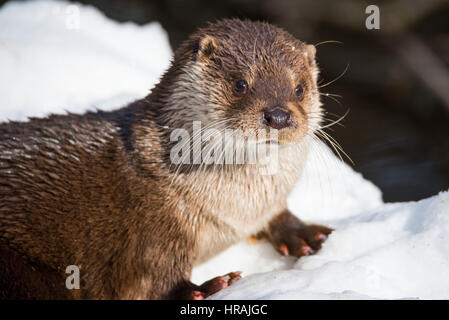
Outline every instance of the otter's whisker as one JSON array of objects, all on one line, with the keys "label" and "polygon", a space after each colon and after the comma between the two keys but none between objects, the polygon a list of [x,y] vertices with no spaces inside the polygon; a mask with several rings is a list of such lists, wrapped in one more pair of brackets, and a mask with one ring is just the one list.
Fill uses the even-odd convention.
[{"label": "otter's whisker", "polygon": [[337,120],[331,123],[321,127],[319,128],[322,130],[326,128],[328,128],[336,124],[338,124],[349,114],[350,110],[349,107],[343,116],[342,116]]},{"label": "otter's whisker", "polygon": [[334,43],[339,44],[344,44],[344,42],[336,40],[326,40],[328,41],[323,41],[313,45],[316,47],[324,44]]},{"label": "otter's whisker", "polygon": [[327,86],[333,83],[341,78],[347,71],[349,67],[349,63],[348,63],[345,68],[343,72],[338,76],[334,79],[328,82],[323,85],[320,85],[319,88],[322,88]]}]

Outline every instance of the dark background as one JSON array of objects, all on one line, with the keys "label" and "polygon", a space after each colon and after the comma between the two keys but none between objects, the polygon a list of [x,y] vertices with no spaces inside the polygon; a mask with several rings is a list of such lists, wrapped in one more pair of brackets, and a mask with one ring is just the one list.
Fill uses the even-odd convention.
[{"label": "dark background", "polygon": [[[416,200],[433,195],[449,187],[449,0],[386,0],[382,1],[336,0],[307,1],[267,0],[183,1],[179,0],[155,1],[133,0],[129,1],[107,0],[78,1],[95,6],[116,21],[132,21],[140,25],[157,20],[168,32],[173,50],[193,31],[207,22],[227,17],[247,18],[267,21],[284,28],[301,40],[314,44],[330,40],[336,40],[344,43],[324,43],[317,46],[317,56],[321,71],[321,83],[324,84],[335,79],[350,65],[342,77],[321,90],[325,92],[341,95],[337,102],[328,97],[323,97],[324,107],[329,113],[328,118],[336,119],[344,114],[349,107],[350,112],[342,122],[344,128],[335,124],[330,132],[352,159],[355,169],[382,189],[385,201],[399,201]],[[380,30],[367,30],[365,26],[365,9],[370,3],[380,7]]]}]

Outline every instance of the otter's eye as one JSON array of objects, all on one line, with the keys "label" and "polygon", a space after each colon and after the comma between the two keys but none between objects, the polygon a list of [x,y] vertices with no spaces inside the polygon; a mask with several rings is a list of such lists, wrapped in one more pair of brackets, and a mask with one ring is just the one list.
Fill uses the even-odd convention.
[{"label": "otter's eye", "polygon": [[241,96],[247,93],[248,87],[248,83],[244,80],[237,80],[236,82],[235,80],[233,87],[233,91],[237,96]]},{"label": "otter's eye", "polygon": [[299,100],[302,100],[304,96],[304,90],[302,86],[300,85],[298,85],[295,89],[295,93]]}]

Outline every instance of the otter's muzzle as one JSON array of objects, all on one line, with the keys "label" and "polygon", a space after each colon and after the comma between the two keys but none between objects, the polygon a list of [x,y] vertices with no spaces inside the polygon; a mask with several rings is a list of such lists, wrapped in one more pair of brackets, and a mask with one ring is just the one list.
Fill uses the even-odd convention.
[{"label": "otter's muzzle", "polygon": [[279,130],[288,127],[292,126],[293,121],[292,120],[292,116],[291,111],[284,107],[280,105],[275,105],[277,106],[268,107],[262,110],[263,119],[263,123],[268,126]]}]

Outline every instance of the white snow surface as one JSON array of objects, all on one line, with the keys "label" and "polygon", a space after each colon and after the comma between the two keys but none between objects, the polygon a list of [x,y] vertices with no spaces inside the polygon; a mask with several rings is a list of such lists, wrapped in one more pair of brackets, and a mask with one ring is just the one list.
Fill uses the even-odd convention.
[{"label": "white snow surface", "polygon": [[[449,191],[444,191],[434,197],[416,202],[384,204],[380,190],[341,161],[324,145],[315,145],[304,173],[289,199],[289,208],[302,219],[336,228],[318,254],[297,260],[281,256],[267,243],[250,244],[245,241],[235,245],[211,260],[193,270],[192,281],[199,283],[221,274],[239,270],[243,271],[244,279],[210,297],[218,299],[449,299]],[[107,18],[93,7],[58,1],[8,2],[0,8],[0,121],[13,120],[26,121],[27,116],[44,116],[50,113],[63,113],[67,111],[80,113],[97,108],[111,110],[146,95],[168,66],[172,54],[166,33],[157,22],[139,26],[132,23],[118,23]]]}]

